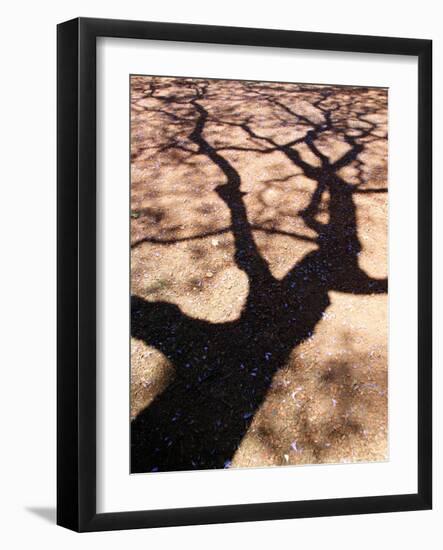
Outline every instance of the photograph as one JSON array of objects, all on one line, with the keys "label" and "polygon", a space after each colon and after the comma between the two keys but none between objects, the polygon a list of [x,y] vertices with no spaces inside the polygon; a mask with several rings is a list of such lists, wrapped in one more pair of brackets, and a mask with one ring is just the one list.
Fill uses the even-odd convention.
[{"label": "photograph", "polygon": [[388,92],[386,88],[130,75],[131,152],[131,473],[387,461],[388,457],[388,283],[388,127]]}]

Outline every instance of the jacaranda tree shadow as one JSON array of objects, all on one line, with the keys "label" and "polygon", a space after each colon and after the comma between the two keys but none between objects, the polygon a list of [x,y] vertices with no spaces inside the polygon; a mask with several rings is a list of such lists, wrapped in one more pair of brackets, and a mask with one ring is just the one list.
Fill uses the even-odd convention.
[{"label": "jacaranda tree shadow", "polygon": [[[365,140],[373,134],[377,125],[366,118],[371,109],[353,109],[352,116],[357,122],[351,129],[343,121],[342,106],[334,103],[334,88],[315,88],[312,94],[317,123],[305,114],[300,114],[258,85],[244,83],[246,93],[274,105],[291,124],[307,127],[303,137],[283,144],[257,131],[249,121],[235,115],[226,120],[211,114],[206,100],[210,81],[186,81],[186,94],[164,97],[152,81],[149,94],[164,103],[164,112],[179,124],[180,116],[174,110],[174,104],[186,104],[193,119],[193,129],[187,136],[194,147],[192,154],[204,156],[218,167],[225,181],[215,189],[217,194],[229,210],[235,246],[235,264],[248,278],[249,292],[240,316],[233,322],[212,323],[190,317],[172,303],[148,301],[133,295],[131,308],[132,336],[159,350],[175,367],[175,378],[166,389],[131,422],[131,472],[143,472],[222,468],[229,465],[258,408],[264,399],[274,374],[286,363],[292,350],[312,334],[330,302],[328,293],[333,290],[356,294],[386,293],[388,280],[370,278],[359,266],[358,256],[362,248],[358,237],[354,193],[366,191],[357,184],[350,184],[339,175],[339,171],[352,163],[358,166]],[[248,218],[240,174],[219,148],[211,144],[204,135],[208,121],[240,129],[255,147],[265,154],[278,151],[317,185],[308,205],[300,214],[306,226],[315,232],[316,249],[305,255],[281,280],[273,276],[267,263],[258,250]],[[323,135],[333,132],[349,145],[347,151],[333,163],[320,149],[317,143]],[[329,193],[327,223],[317,220],[324,193]],[[315,164],[307,162],[295,147],[301,144],[306,145],[316,160]]]}]

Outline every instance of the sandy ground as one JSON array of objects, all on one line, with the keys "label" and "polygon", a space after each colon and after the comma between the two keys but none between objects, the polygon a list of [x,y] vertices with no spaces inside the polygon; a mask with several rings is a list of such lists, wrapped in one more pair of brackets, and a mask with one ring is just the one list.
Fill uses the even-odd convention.
[{"label": "sandy ground", "polygon": [[[331,167],[355,147],[356,155],[334,166],[340,179],[356,189],[352,194],[358,250],[352,251],[360,269],[376,282],[387,278],[387,90],[141,77],[132,77],[131,144],[131,276],[132,294],[150,305],[174,304],[186,318],[205,321],[209,325],[230,326],[240,319],[248,301],[255,279],[236,257],[238,243],[232,228],[235,211],[215,190],[227,181],[222,158],[238,175],[250,233],[274,280],[282,281],[303,259],[319,250],[317,225],[331,222],[332,199],[327,187],[309,223],[301,213],[309,209],[318,183],[303,163],[321,170],[324,156]],[[238,414],[249,415],[231,457],[223,460],[224,467],[247,467],[387,460],[387,292],[354,290],[351,283],[328,284],[327,299],[310,331],[294,341],[294,345],[274,367],[250,413],[238,407]],[[134,420],[160,400],[180,377],[174,355],[133,329],[131,348],[131,415]],[[200,461],[197,447],[194,467],[212,467],[207,459]],[[205,118],[200,137],[192,134],[199,119]],[[289,160],[288,147],[298,152],[299,165]],[[289,321],[274,322],[275,330],[283,333]],[[313,142],[302,141],[313,127],[316,131]],[[149,461],[148,470],[163,469],[163,464]],[[178,461],[172,469],[188,469],[190,465]],[[149,326],[149,320],[134,320],[135,325]],[[183,421],[182,439],[190,427]],[[257,378],[251,369],[251,386]],[[272,322],[262,330],[272,332]],[[165,425],[161,433],[164,438],[169,428]],[[223,400],[229,408],[229,392]],[[156,422],[162,422],[161,407]],[[233,350],[238,343],[227,341]],[[250,340],[251,354],[255,344]]]}]

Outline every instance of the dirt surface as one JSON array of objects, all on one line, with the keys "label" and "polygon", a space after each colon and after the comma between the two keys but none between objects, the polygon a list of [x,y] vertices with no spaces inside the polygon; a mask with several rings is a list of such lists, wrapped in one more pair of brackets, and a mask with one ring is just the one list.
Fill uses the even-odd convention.
[{"label": "dirt surface", "polygon": [[387,460],[387,89],[145,77],[137,76],[131,80],[131,235],[132,333],[131,358],[132,472]]}]

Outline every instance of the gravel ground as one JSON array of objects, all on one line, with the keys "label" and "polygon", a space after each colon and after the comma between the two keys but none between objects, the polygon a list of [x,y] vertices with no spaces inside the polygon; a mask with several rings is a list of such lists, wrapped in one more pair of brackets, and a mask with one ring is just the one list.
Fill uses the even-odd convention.
[{"label": "gravel ground", "polygon": [[383,89],[200,80],[136,76],[131,81],[131,281],[133,297],[131,360],[132,471],[178,470],[226,467],[249,467],[387,460],[387,233],[388,211],[387,178],[387,91]]}]

